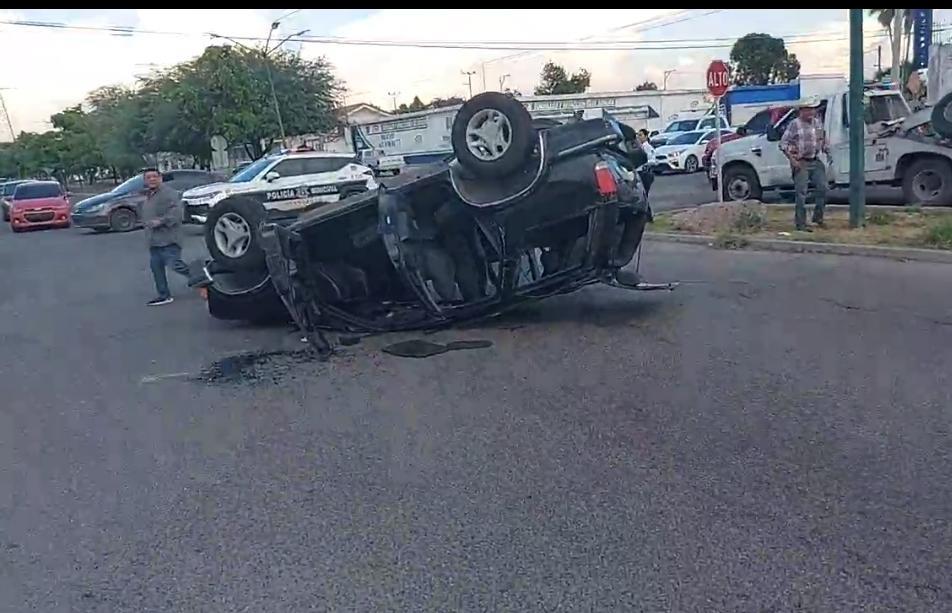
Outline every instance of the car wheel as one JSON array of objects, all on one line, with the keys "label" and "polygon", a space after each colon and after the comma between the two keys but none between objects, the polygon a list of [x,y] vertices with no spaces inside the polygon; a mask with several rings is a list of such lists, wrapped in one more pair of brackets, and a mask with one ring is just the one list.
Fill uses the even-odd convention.
[{"label": "car wheel", "polygon": [[118,208],[110,214],[109,218],[110,230],[117,232],[128,232],[135,228],[137,221],[137,216],[135,212],[126,208]]},{"label": "car wheel", "polygon": [[697,157],[693,155],[689,155],[685,162],[684,168],[687,173],[695,173],[698,169],[699,165]]},{"label": "car wheel", "polygon": [[940,99],[938,103],[934,106],[930,117],[933,129],[941,135],[947,138],[952,138],[952,92],[949,92]]},{"label": "car wheel", "polygon": [[265,218],[265,211],[261,204],[252,199],[236,197],[223,200],[210,209],[204,228],[204,235],[207,248],[213,259],[220,264],[232,270],[259,270],[265,268],[265,255],[259,244],[259,226]]},{"label": "car wheel", "polygon": [[906,204],[931,205],[945,205],[952,204],[952,170],[946,161],[938,159],[923,159],[911,164],[905,171],[903,177],[903,194]]},{"label": "car wheel", "polygon": [[723,172],[723,196],[725,201],[759,200],[762,194],[762,190],[755,172],[750,168],[743,166],[736,166],[727,168]]},{"label": "car wheel", "polygon": [[496,92],[484,92],[473,97],[462,106],[455,117],[452,128],[451,141],[454,152],[461,165],[476,175],[485,178],[506,176],[521,168],[528,159],[535,142],[535,133],[533,129],[531,116],[522,104],[510,96]]}]

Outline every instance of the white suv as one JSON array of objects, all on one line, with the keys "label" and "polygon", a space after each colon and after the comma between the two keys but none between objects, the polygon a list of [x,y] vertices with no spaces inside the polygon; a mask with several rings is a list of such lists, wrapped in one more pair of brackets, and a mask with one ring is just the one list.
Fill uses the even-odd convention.
[{"label": "white suv", "polygon": [[182,194],[185,211],[184,222],[204,224],[205,243],[213,259],[225,268],[233,270],[257,270],[264,265],[264,254],[259,245],[259,226],[265,222],[291,221],[302,213],[349,196],[378,188],[372,170],[358,162],[353,155],[299,150],[262,158],[238,172],[227,182],[210,184],[188,190]]},{"label": "white suv", "polygon": [[204,223],[211,208],[221,201],[235,195],[259,195],[266,211],[290,216],[310,209],[322,203],[337,201],[355,193],[372,190],[377,187],[372,170],[359,162],[352,154],[305,151],[283,153],[262,158],[241,169],[226,182],[205,185],[185,191],[182,195],[187,223]]}]

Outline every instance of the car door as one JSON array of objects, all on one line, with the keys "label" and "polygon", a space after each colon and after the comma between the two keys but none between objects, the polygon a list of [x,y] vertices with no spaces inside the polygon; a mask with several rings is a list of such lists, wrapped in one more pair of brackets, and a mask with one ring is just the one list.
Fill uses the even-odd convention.
[{"label": "car door", "polygon": [[278,177],[269,181],[268,190],[288,189],[298,187],[307,183],[306,171],[304,158],[288,158],[278,163],[267,172],[266,175],[274,172],[278,173]]},{"label": "car door", "polygon": [[312,194],[317,200],[331,202],[339,199],[341,188],[352,180],[346,170],[353,160],[343,157],[313,157],[307,159],[305,165],[309,179],[309,185],[314,185],[320,193],[313,193],[317,190],[312,188]]}]

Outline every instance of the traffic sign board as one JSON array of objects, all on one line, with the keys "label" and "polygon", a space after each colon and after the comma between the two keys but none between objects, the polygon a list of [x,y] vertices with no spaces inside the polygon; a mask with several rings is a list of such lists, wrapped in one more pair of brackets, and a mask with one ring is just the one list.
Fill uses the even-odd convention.
[{"label": "traffic sign board", "polygon": [[727,65],[721,60],[712,61],[707,70],[706,77],[707,87],[712,96],[719,98],[725,94],[729,86],[729,73]]}]

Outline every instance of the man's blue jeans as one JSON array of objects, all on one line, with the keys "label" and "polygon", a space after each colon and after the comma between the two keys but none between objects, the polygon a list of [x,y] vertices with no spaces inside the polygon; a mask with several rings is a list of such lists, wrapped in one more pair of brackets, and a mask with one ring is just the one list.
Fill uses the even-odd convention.
[{"label": "man's blue jeans", "polygon": [[166,266],[170,266],[175,272],[187,278],[189,277],[189,268],[181,258],[181,247],[175,243],[168,246],[150,247],[150,265],[158,297],[163,299],[171,297],[166,274]]}]

